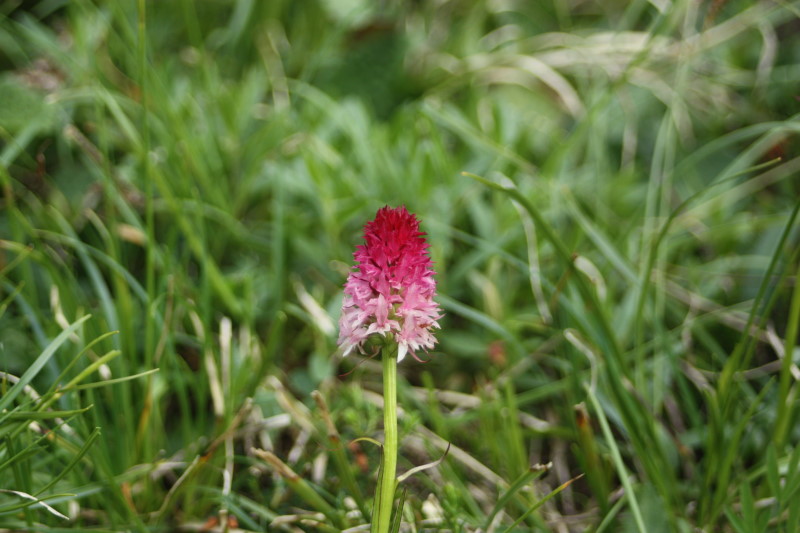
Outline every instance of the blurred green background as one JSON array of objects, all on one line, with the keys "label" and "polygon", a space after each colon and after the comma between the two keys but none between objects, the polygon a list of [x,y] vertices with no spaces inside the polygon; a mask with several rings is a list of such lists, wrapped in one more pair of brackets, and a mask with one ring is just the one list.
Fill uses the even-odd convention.
[{"label": "blurred green background", "polygon": [[[403,531],[798,531],[800,522],[800,467],[796,337],[800,316],[798,208],[800,204],[800,2],[782,1],[342,1],[327,0],[11,1],[0,7],[0,525],[11,530],[186,531],[340,531],[368,523],[379,449],[359,437],[381,438],[380,368],[375,361],[335,353],[341,293],[363,225],[382,206],[407,205],[429,236],[444,317],[436,350],[424,361],[400,365],[400,472],[436,460],[452,445],[443,463],[407,479]],[[253,449],[271,450],[303,479],[281,475]]]}]

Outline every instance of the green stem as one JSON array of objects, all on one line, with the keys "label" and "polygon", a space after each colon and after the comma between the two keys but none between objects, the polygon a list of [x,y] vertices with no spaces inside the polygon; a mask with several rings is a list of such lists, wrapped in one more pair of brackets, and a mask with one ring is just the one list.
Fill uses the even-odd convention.
[{"label": "green stem", "polygon": [[397,415],[396,405],[397,401],[397,345],[385,347],[382,354],[384,397],[384,443],[380,485],[376,496],[379,501],[376,520],[378,533],[386,533],[390,530],[392,509],[396,484],[396,470],[398,446]]}]

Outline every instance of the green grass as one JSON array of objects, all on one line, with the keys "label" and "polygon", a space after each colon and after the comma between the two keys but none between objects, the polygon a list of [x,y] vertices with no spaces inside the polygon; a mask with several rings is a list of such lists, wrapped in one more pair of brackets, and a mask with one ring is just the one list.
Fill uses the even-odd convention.
[{"label": "green grass", "polygon": [[445,319],[431,361],[400,364],[399,474],[446,456],[440,464],[404,479],[403,531],[797,531],[800,527],[800,444],[797,337],[800,320],[800,203],[799,2],[500,2],[455,0],[411,3],[248,1],[75,1],[5,2],[0,10],[0,528],[15,530],[171,531],[198,528],[213,517],[248,531],[338,531],[369,523],[382,437],[380,363],[335,354],[341,291],[362,226],[380,206],[406,204],[429,235]]}]

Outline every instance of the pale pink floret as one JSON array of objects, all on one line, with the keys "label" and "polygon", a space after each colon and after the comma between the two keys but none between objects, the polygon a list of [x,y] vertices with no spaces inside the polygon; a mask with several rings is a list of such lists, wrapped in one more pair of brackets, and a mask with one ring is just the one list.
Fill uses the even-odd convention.
[{"label": "pale pink floret", "polygon": [[419,221],[402,206],[393,210],[387,206],[377,212],[375,219],[366,224],[364,230],[365,244],[358,246],[354,255],[356,263],[345,284],[342,314],[340,320],[339,344],[345,356],[355,348],[363,351],[363,342],[372,334],[392,335],[398,343],[398,362],[409,352],[416,358],[416,351],[432,349],[436,340],[431,330],[439,327],[438,320],[442,315],[435,301],[436,286],[423,232],[419,232]]}]

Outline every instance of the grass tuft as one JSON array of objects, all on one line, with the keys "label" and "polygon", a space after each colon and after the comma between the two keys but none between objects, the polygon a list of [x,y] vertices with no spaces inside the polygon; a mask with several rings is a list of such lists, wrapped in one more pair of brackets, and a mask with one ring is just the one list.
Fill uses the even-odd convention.
[{"label": "grass tuft", "polygon": [[0,528],[23,531],[367,530],[379,475],[382,398],[379,363],[367,357],[339,357],[336,347],[341,291],[363,223],[381,206],[404,204],[419,217],[430,241],[444,317],[437,347],[427,361],[398,367],[399,471],[407,473],[393,531],[796,531],[800,526],[800,474],[797,341],[800,307],[798,108],[798,2],[506,2],[453,0],[415,3],[250,1],[78,2],[7,2],[0,6],[0,487]]}]

